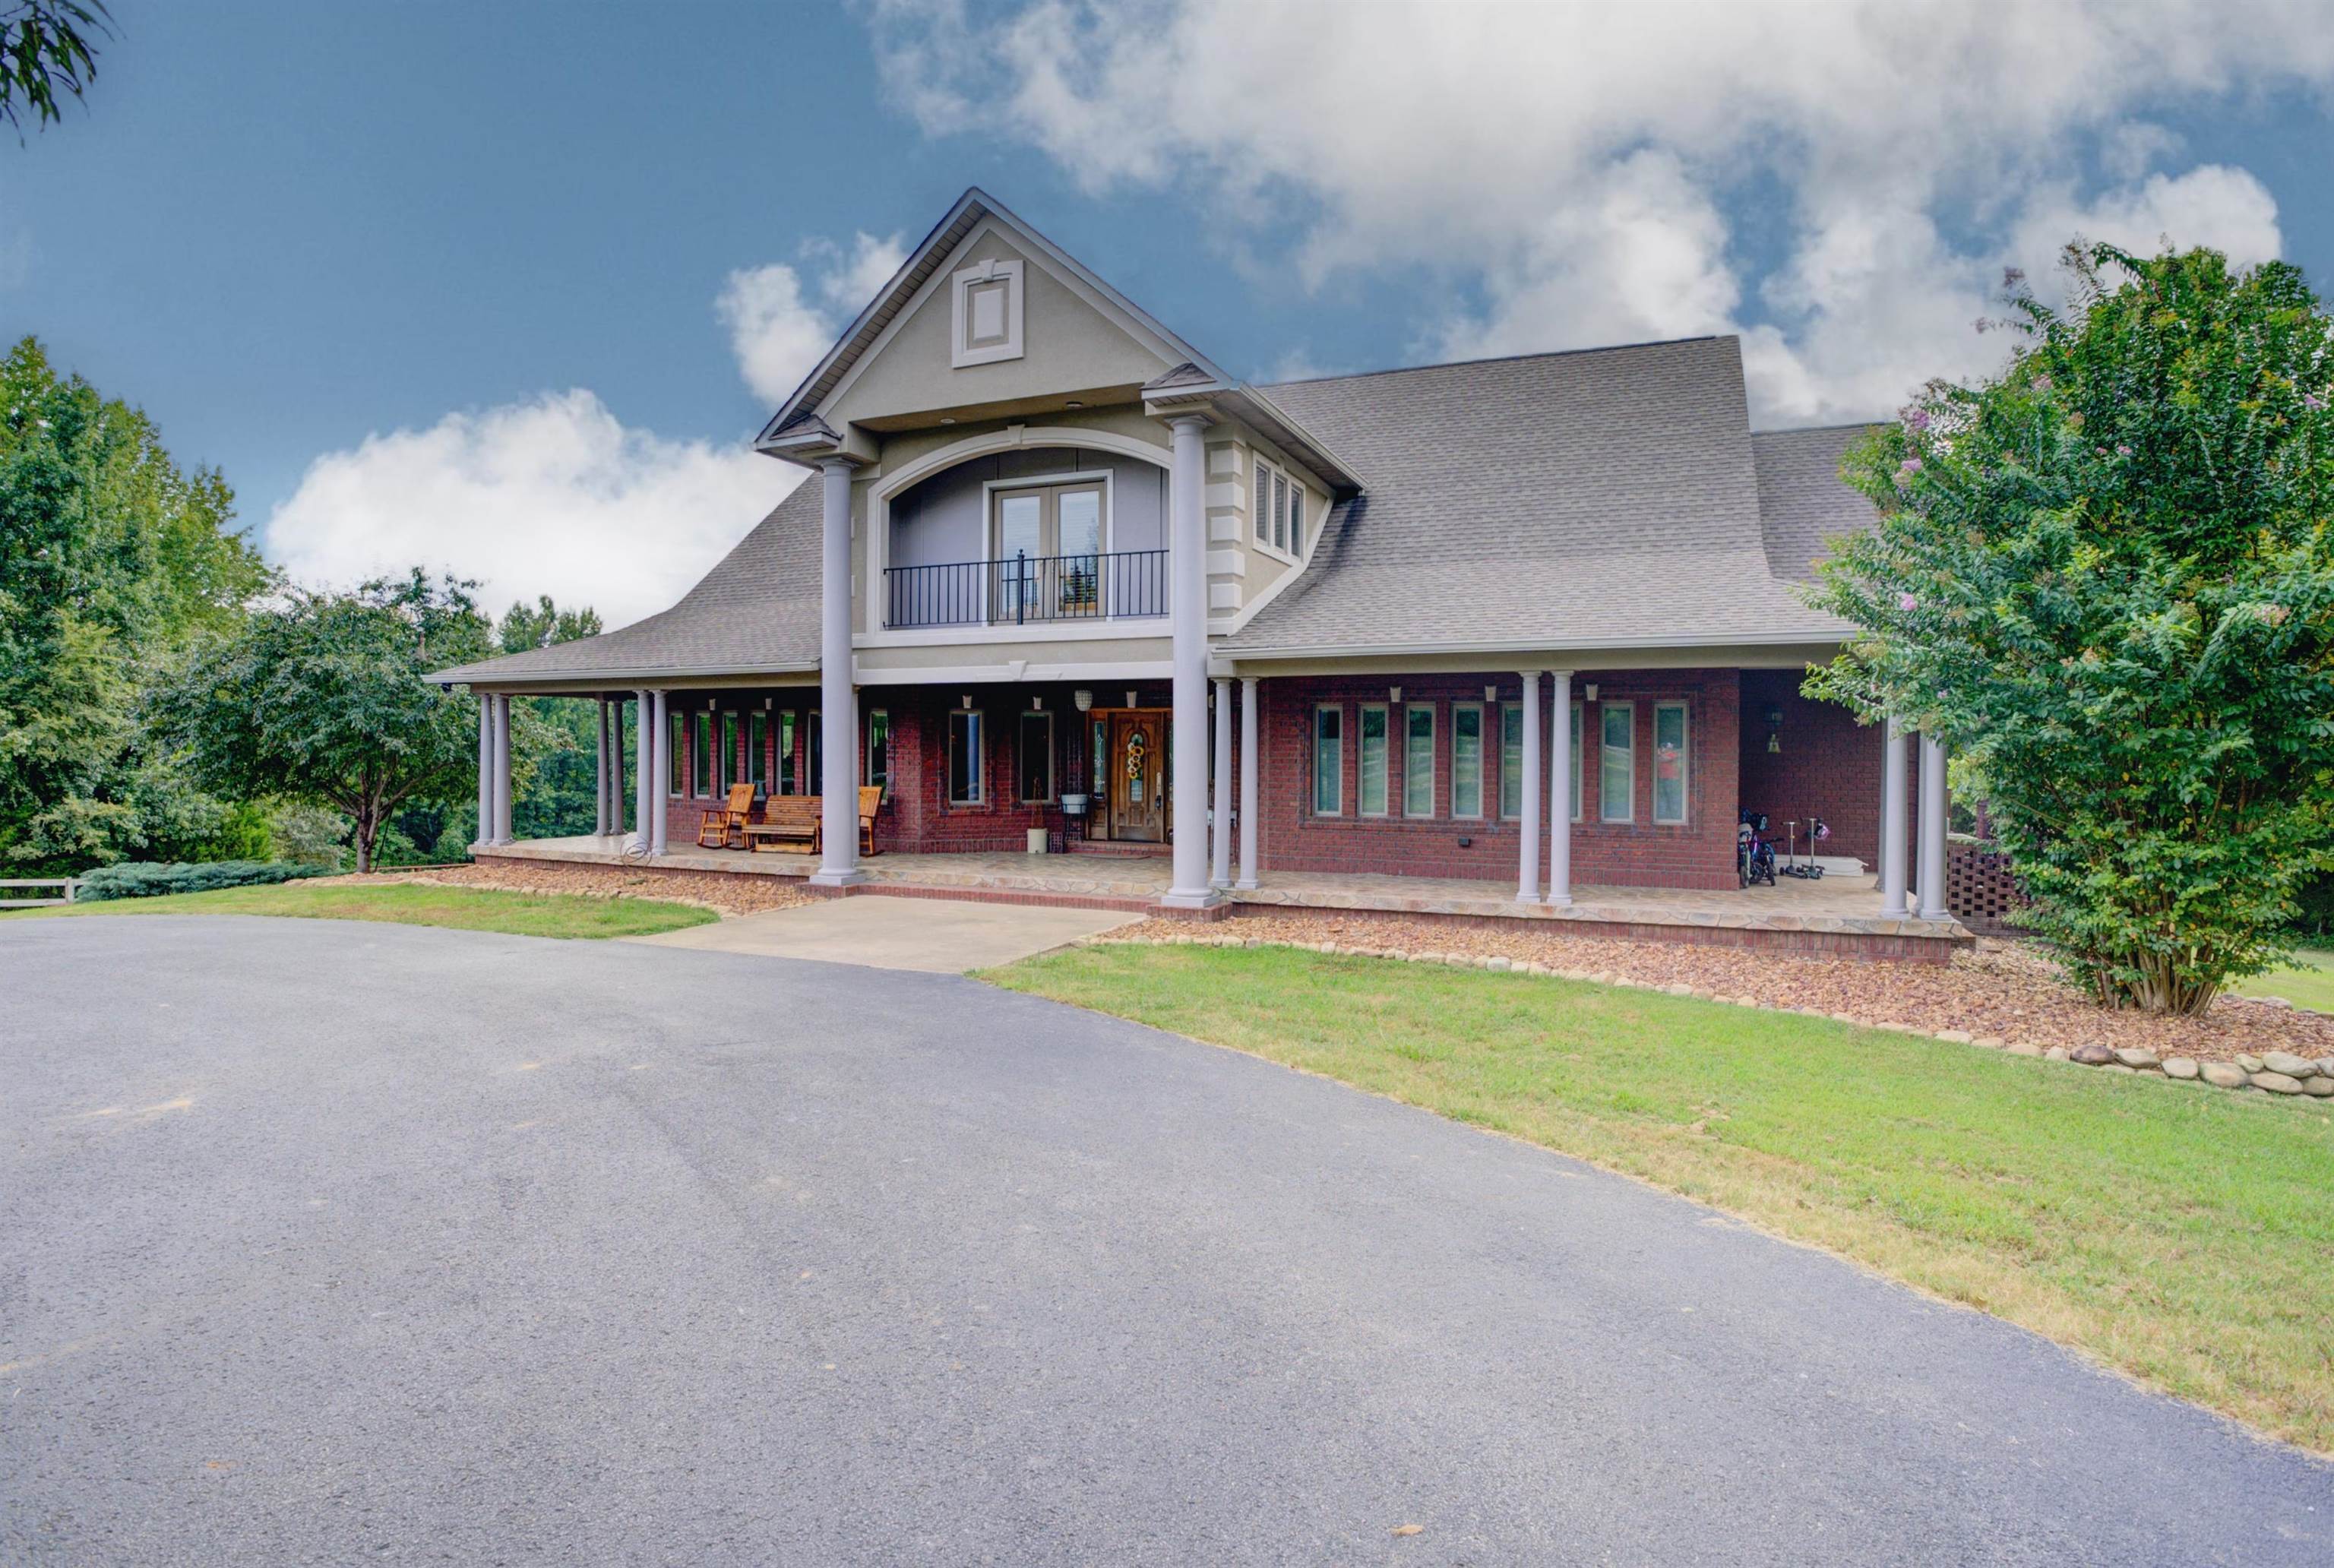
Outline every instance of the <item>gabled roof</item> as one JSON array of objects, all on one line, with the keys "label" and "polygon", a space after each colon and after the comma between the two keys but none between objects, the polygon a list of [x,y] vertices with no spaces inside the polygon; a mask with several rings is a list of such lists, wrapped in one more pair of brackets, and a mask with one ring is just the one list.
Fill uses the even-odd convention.
[{"label": "gabled roof", "polygon": [[[1307,568],[1219,650],[1234,658],[1474,649],[1518,650],[1829,641],[1849,634],[1847,624],[1810,608],[1770,569],[1737,339],[1713,337],[1289,382],[1261,390],[1366,472],[1370,489],[1331,510]],[[1813,494],[1796,467],[1791,495]]]},{"label": "gabled roof", "polygon": [[815,415],[818,409],[975,226],[987,217],[1007,230],[1014,242],[1099,295],[1160,341],[1168,350],[1167,357],[1209,379],[1230,384],[1230,379],[1207,358],[979,188],[970,187],[914,250],[903,265],[768,422],[755,445],[765,451],[780,449],[781,440]]},{"label": "gabled roof", "polygon": [[444,686],[472,681],[592,680],[616,686],[636,679],[653,684],[667,678],[786,673],[816,669],[820,652],[820,557],[821,486],[801,484],[672,608],[610,633],[435,672],[429,678]]},{"label": "gabled roof", "polygon": [[1827,553],[1827,541],[1871,528],[1878,516],[1871,503],[1839,478],[1840,461],[1848,447],[1876,428],[1866,423],[1753,434],[1752,442],[1765,551],[1771,572],[1781,581],[1804,582],[1814,580],[1813,563]]}]

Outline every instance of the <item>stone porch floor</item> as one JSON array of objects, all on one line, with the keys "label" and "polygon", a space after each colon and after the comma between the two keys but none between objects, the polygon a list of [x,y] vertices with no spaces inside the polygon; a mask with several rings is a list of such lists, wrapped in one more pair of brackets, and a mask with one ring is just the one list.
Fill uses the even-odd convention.
[{"label": "stone porch floor", "polygon": [[[1264,887],[1230,894],[1233,905],[1566,922],[1592,933],[1694,940],[1727,940],[1729,933],[1819,949],[1870,944],[1888,956],[1911,956],[1897,949],[1956,947],[1972,939],[1959,922],[1883,919],[1876,877],[1833,874],[1813,883],[1782,878],[1773,889],[1698,890],[1578,885],[1570,909],[1519,904],[1507,883],[1368,873],[1268,872]],[[866,890],[909,894],[1095,901],[1133,907],[1153,905],[1171,884],[1166,856],[1042,855],[1006,852],[912,854],[892,852],[863,859]],[[650,864],[677,869],[806,879],[816,864],[807,853],[721,851],[676,845]],[[621,838],[584,836],[519,842],[481,851],[488,857],[631,865]]]}]

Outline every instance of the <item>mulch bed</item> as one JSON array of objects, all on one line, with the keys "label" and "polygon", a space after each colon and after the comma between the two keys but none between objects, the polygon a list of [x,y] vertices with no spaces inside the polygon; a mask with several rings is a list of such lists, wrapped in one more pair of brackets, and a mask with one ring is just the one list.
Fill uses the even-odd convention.
[{"label": "mulch bed", "polygon": [[631,867],[500,861],[408,872],[387,871],[369,877],[319,878],[308,885],[391,881],[430,882],[524,892],[564,894],[601,898],[635,898],[691,904],[733,917],[813,902],[812,896],[792,883],[775,878],[686,871],[647,871]]},{"label": "mulch bed", "polygon": [[[1771,1007],[1818,1011],[1875,1025],[1895,1025],[1931,1034],[1948,1029],[2046,1048],[2101,1044],[2213,1062],[2278,1049],[2312,1059],[2334,1055],[2334,1017],[2249,998],[2223,996],[2199,1019],[2160,1018],[2099,1009],[2066,984],[2058,967],[2020,944],[1988,939],[1946,966],[1785,956],[1731,948],[1561,936],[1536,926],[1511,931],[1375,916],[1356,919],[1325,910],[1243,914],[1210,933],[1294,944],[1336,943],[1381,950],[1509,959],[1656,986],[1680,985]],[[1154,919],[1113,931],[1107,939],[1191,936],[1193,925],[1175,919]]]}]

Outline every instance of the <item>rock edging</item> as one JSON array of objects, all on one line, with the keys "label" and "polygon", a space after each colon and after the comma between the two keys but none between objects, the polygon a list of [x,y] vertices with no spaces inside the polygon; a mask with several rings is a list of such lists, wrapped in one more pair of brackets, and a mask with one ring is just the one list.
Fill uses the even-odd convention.
[{"label": "rock edging", "polygon": [[1239,948],[1272,948],[1555,978],[1688,997],[1767,1011],[1788,1012],[1886,1032],[1918,1036],[2036,1059],[2093,1067],[2121,1074],[2304,1099],[2334,1099],[2334,1055],[2313,1060],[2283,1051],[2238,1055],[2233,1062],[2203,1062],[2178,1055],[2161,1057],[2144,1048],[2088,1044],[2072,1048],[2034,1041],[2016,1041],[1955,1029],[1930,1031],[1902,1023],[1879,1022],[1812,1007],[1789,1008],[1683,983],[1655,984],[1610,971],[1578,970],[1494,956],[1476,957],[1334,942],[1290,942],[1230,935],[1116,936],[1105,933],[1076,939],[1072,946],[1177,946]]}]

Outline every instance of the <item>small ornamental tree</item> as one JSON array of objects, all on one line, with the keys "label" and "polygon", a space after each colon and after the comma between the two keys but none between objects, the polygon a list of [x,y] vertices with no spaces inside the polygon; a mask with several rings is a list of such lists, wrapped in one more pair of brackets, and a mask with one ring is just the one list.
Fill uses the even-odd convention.
[{"label": "small ornamental tree", "polygon": [[[477,711],[476,699],[441,689],[422,679],[428,671],[491,655],[490,629],[463,583],[449,579],[433,587],[418,570],[404,581],[375,581],[352,594],[297,593],[285,608],[253,615],[239,633],[205,647],[162,694],[153,721],[185,749],[198,776],[216,790],[241,796],[272,795],[331,805],[352,819],[358,871],[372,870],[376,842],[391,813],[405,803],[459,799],[476,790]],[[533,747],[533,726],[514,718],[514,772],[520,773],[519,754]]]},{"label": "small ornamental tree", "polygon": [[2062,313],[2011,280],[2012,324],[2024,337],[2005,372],[1980,385],[1938,383],[1845,458],[1842,476],[1879,507],[1877,529],[1838,544],[1813,596],[1863,633],[1807,687],[1873,719],[1891,713],[1982,765],[1993,824],[2034,904],[2026,919],[2105,1005],[2199,1013],[2228,978],[2266,968],[2287,952],[2298,888],[2334,858],[2334,331],[2296,268],[2276,262],[2238,274],[2208,249],[2142,259],[2106,245],[2069,250],[2074,297]]}]

